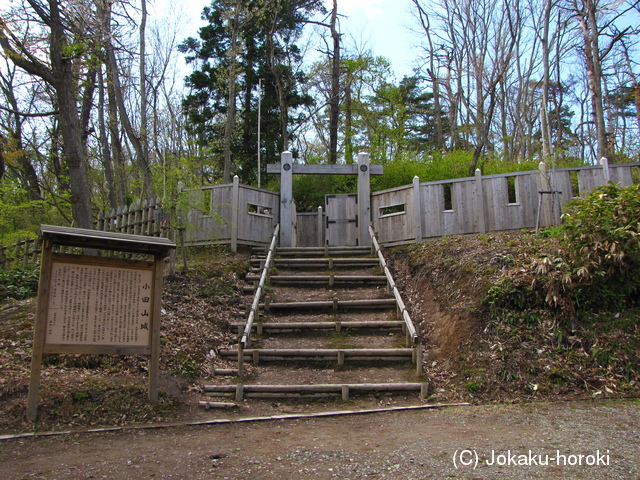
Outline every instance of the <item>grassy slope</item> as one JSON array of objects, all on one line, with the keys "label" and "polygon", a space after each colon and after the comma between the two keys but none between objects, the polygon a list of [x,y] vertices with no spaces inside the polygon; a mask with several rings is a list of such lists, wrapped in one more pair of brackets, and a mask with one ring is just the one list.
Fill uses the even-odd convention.
[{"label": "grassy slope", "polygon": [[427,372],[437,388],[445,389],[438,394],[445,398],[471,398],[481,401],[502,401],[610,396],[635,396],[639,394],[640,352],[638,341],[639,309],[629,305],[613,311],[584,310],[572,303],[573,294],[581,285],[561,282],[561,268],[541,268],[548,264],[562,266],[565,253],[557,241],[524,232],[506,232],[484,235],[446,237],[396,251],[394,255],[398,269],[404,272],[406,294],[413,300],[416,317],[422,320],[427,339]]}]

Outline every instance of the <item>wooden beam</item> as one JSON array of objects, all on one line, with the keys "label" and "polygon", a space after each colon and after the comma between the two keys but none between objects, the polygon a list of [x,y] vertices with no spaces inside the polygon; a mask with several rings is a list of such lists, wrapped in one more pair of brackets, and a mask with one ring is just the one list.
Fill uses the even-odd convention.
[{"label": "wooden beam", "polygon": [[[321,165],[315,164],[311,165],[305,164],[293,164],[292,174],[327,175],[358,175],[358,165],[354,164],[350,165]],[[382,165],[370,165],[369,172],[370,175],[382,175],[384,170]],[[274,174],[281,174],[281,168],[280,164],[267,164],[267,173]]]}]

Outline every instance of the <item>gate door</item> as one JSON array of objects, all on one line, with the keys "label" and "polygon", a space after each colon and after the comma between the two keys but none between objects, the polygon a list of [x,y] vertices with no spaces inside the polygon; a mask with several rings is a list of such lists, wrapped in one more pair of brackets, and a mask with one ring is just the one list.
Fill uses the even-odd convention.
[{"label": "gate door", "polygon": [[325,195],[326,213],[326,241],[328,246],[358,246],[358,221],[357,194],[335,194],[335,195]]}]

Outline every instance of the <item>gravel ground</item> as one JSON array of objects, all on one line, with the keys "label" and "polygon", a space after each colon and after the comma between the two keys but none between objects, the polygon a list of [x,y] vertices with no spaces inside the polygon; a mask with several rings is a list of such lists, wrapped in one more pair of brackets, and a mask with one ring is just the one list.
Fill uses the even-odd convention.
[{"label": "gravel ground", "polygon": [[231,479],[435,479],[640,479],[638,456],[640,449],[640,401],[586,401],[577,402],[457,407],[323,418],[280,420],[194,427],[182,427],[154,430],[127,430],[119,433],[75,434],[45,438],[28,438],[0,441],[0,479],[87,479],[92,478]]}]

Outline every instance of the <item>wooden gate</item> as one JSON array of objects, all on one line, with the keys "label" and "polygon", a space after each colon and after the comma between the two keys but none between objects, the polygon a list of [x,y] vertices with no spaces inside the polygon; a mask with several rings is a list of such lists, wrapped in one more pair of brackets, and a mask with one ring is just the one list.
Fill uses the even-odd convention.
[{"label": "wooden gate", "polygon": [[328,246],[356,246],[359,244],[358,239],[358,215],[357,194],[335,194],[335,195],[325,195],[326,215],[326,241]]}]

